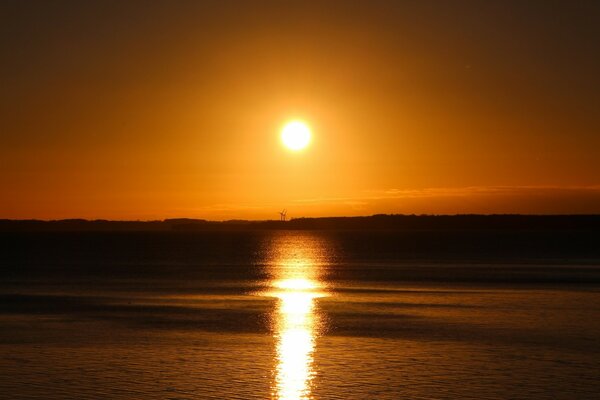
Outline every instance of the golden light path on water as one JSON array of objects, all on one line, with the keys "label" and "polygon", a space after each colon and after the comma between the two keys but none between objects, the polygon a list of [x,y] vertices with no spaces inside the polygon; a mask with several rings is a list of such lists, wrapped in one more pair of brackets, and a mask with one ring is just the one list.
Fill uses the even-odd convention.
[{"label": "golden light path on water", "polygon": [[276,356],[275,377],[273,391],[274,398],[282,400],[311,399],[311,384],[315,374],[313,362],[316,336],[321,328],[321,324],[315,303],[315,299],[326,295],[320,278],[322,265],[319,261],[321,256],[321,248],[314,238],[292,235],[275,240],[271,254],[277,256],[269,266],[272,278],[268,295],[278,298],[278,303],[273,316],[274,322],[274,336],[276,340]]}]

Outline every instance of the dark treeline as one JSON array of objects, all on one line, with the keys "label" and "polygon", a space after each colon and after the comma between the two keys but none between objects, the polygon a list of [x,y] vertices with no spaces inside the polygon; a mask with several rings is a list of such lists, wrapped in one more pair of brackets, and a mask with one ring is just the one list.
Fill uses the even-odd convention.
[{"label": "dark treeline", "polygon": [[200,231],[223,230],[285,229],[300,230],[600,230],[600,215],[382,215],[359,217],[341,217],[299,218],[288,221],[277,221],[273,220],[261,221],[232,220],[228,221],[210,221],[198,219],[169,219],[157,221],[120,221],[75,219],[44,221],[40,220],[0,220],[0,231],[8,232],[15,231]]}]

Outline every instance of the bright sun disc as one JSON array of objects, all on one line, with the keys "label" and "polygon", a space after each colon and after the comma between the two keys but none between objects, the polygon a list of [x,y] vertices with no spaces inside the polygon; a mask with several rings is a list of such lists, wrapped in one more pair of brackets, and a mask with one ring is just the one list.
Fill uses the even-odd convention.
[{"label": "bright sun disc", "polygon": [[291,150],[296,151],[306,148],[310,142],[311,138],[311,134],[310,129],[306,124],[300,121],[293,121],[286,124],[283,128],[281,134],[281,139],[283,143],[287,148]]}]

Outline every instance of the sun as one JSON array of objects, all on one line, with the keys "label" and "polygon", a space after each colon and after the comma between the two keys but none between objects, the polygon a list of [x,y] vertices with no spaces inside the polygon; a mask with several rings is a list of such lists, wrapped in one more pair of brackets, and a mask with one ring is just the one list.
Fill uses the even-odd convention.
[{"label": "sun", "polygon": [[308,125],[304,122],[297,120],[286,123],[281,132],[281,140],[284,146],[293,151],[298,151],[303,149],[307,147],[311,140],[311,131]]}]

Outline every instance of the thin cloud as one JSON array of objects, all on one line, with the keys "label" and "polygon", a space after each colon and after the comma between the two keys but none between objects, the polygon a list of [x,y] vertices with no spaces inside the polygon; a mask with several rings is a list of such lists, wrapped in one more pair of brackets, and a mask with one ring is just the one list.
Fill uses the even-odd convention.
[{"label": "thin cloud", "polygon": [[178,213],[203,217],[223,219],[234,218],[263,219],[273,219],[281,208],[288,208],[291,218],[305,216],[364,215],[383,213],[418,214],[454,214],[477,213],[485,214],[502,213],[547,214],[567,214],[600,213],[600,186],[572,186],[568,187],[548,186],[472,186],[459,188],[387,189],[366,191],[358,196],[336,196],[293,199],[276,203],[268,202],[219,203],[187,209],[177,209]]}]

